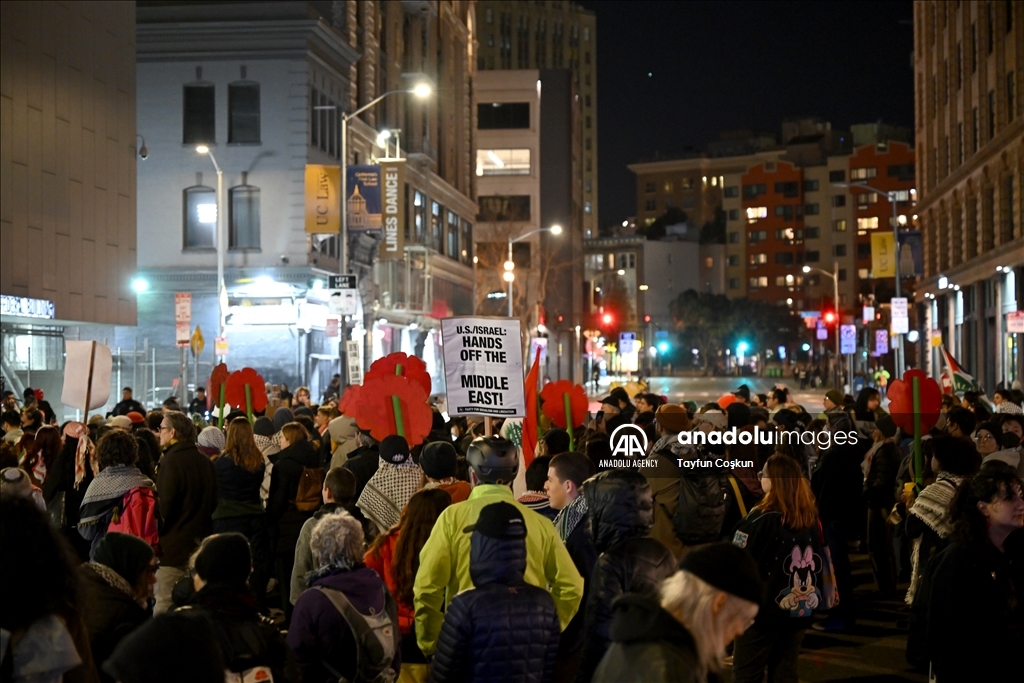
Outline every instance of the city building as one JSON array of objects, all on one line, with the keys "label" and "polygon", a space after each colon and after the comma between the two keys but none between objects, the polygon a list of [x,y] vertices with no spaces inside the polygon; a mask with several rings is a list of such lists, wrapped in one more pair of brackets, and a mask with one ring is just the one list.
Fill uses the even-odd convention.
[{"label": "city building", "polygon": [[[205,381],[215,360],[214,342],[221,324],[218,302],[216,233],[218,207],[226,201],[227,247],[224,262],[226,355],[229,368],[256,367],[267,382],[308,385],[316,399],[339,367],[341,337],[329,320],[327,276],[339,271],[338,234],[307,234],[305,217],[307,164],[339,165],[342,157],[342,116],[396,91],[348,122],[347,166],[365,166],[398,154],[405,160],[403,250],[397,259],[379,261],[380,229],[354,218],[349,231],[349,272],[358,275],[359,307],[343,330],[361,343],[363,367],[382,355],[399,350],[422,357],[434,378],[441,380],[439,318],[473,312],[472,227],[476,212],[471,156],[474,132],[471,83],[475,69],[472,3],[371,3],[347,2],[192,3],[138,2],[137,58],[138,130],[147,140],[149,157],[138,173],[139,328],[118,328],[115,343],[142,364],[141,397],[152,402],[180,392],[173,380]],[[206,348],[196,363],[175,347],[175,293],[191,293],[191,331],[201,328]],[[433,96],[422,101],[407,91],[422,78],[432,83]],[[223,194],[218,199],[216,164],[222,172]],[[211,156],[197,152],[197,145],[208,146]]]},{"label": "city building", "polygon": [[[109,340],[115,325],[136,325],[136,299],[129,285],[136,270],[136,122],[135,11],[133,3],[53,3],[7,2],[1,4],[3,78],[0,87],[3,127],[0,148],[0,302],[0,330],[4,386],[20,395],[26,386],[41,390],[61,418],[60,398],[63,382],[65,339]],[[89,325],[98,332],[90,338],[81,326]]]},{"label": "city building", "polygon": [[583,147],[581,167],[582,173],[575,179],[582,185],[584,237],[598,236],[598,141],[596,49],[596,16],[570,1],[521,2],[514,0],[484,0],[476,2],[478,52],[477,65],[480,72],[493,70],[556,69],[568,68],[572,74],[573,86],[582,106],[578,122]]},{"label": "city building", "polygon": [[1024,378],[1023,333],[1010,331],[1010,315],[1021,310],[1024,299],[1024,181],[1024,6],[1016,2],[918,2],[914,4],[914,52],[916,135],[919,159],[917,211],[924,241],[924,277],[914,294],[922,323],[922,349],[928,372],[938,378],[945,369],[937,344],[941,343],[989,394],[1000,383],[1008,385]]},{"label": "city building", "polygon": [[[582,367],[576,346],[577,326],[583,325],[583,247],[584,237],[581,187],[572,180],[579,177],[582,150],[578,123],[580,108],[569,69],[478,71],[475,86],[477,103],[476,168],[479,213],[474,231],[477,314],[508,316],[510,290],[512,294],[512,313],[523,320],[525,338],[548,339],[542,375],[582,381],[574,372]],[[510,239],[512,243],[513,280],[510,286],[504,279]]]}]

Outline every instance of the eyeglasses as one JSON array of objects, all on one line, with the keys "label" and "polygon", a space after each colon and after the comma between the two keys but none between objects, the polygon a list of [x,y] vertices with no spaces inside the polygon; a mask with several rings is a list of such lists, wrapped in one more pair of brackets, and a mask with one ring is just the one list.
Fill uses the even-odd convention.
[{"label": "eyeglasses", "polygon": [[995,440],[994,436],[990,434],[986,434],[984,435],[979,435],[974,437],[974,441],[978,443],[991,440]]},{"label": "eyeglasses", "polygon": [[161,424],[159,427],[158,431],[171,431],[172,427]]}]

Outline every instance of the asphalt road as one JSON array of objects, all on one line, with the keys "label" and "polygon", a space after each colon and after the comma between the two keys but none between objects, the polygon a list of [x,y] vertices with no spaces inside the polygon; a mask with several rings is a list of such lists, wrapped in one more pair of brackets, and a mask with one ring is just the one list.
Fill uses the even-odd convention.
[{"label": "asphalt road", "polygon": [[[677,403],[687,400],[697,401],[698,405],[716,400],[724,394],[732,392],[742,384],[748,384],[752,394],[767,393],[778,382],[785,384],[793,396],[796,402],[802,405],[811,413],[819,412],[822,408],[822,399],[827,388],[799,392],[799,384],[790,378],[752,377],[653,377],[648,380],[650,392],[667,396],[670,402]],[[587,389],[592,397],[599,398],[607,395],[609,385],[615,382],[626,382],[625,378],[606,377],[601,380],[598,392],[593,392],[593,384],[588,384]]]}]

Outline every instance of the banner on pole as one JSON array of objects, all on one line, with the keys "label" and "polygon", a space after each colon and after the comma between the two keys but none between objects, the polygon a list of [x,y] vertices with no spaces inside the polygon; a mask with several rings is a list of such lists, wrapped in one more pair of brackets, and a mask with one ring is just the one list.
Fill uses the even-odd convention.
[{"label": "banner on pole", "polygon": [[383,188],[381,193],[383,237],[379,251],[379,259],[384,260],[393,260],[400,259],[404,256],[405,216],[405,160],[381,160],[380,171]]},{"label": "banner on pole", "polygon": [[872,277],[881,278],[896,277],[896,261],[895,238],[892,232],[876,232],[871,234]]},{"label": "banner on pole", "polygon": [[349,232],[358,231],[379,230],[381,226],[381,167],[376,165],[346,166],[346,175],[347,179],[346,190],[348,194],[346,201],[346,224]]},{"label": "banner on pole", "polygon": [[305,196],[305,232],[310,234],[323,233],[339,233],[341,228],[340,211],[340,167],[335,165],[307,164],[305,168],[304,192]]},{"label": "banner on pole", "polygon": [[526,417],[524,388],[521,327],[518,319],[490,317],[444,318],[441,323],[448,409],[449,415],[464,415],[471,414],[508,417]]}]

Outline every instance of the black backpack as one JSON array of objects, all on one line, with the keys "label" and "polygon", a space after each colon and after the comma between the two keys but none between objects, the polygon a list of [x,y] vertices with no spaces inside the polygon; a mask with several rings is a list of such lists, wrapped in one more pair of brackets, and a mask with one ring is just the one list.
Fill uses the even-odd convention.
[{"label": "black backpack", "polygon": [[682,542],[688,546],[714,542],[721,538],[727,512],[728,494],[730,484],[724,472],[696,474],[684,474],[680,481],[679,502],[673,521],[676,532]]},{"label": "black backpack", "polygon": [[[389,591],[383,587],[384,607],[382,612],[365,615],[357,611],[348,600],[342,591],[321,586],[313,587],[323,593],[342,616],[351,630],[356,643],[357,651],[356,675],[351,683],[394,683],[397,679],[397,673],[394,668],[393,661],[400,648],[400,638],[397,614],[397,606]],[[338,676],[339,683],[350,683],[332,667],[323,662],[324,666],[332,676]]]}]

